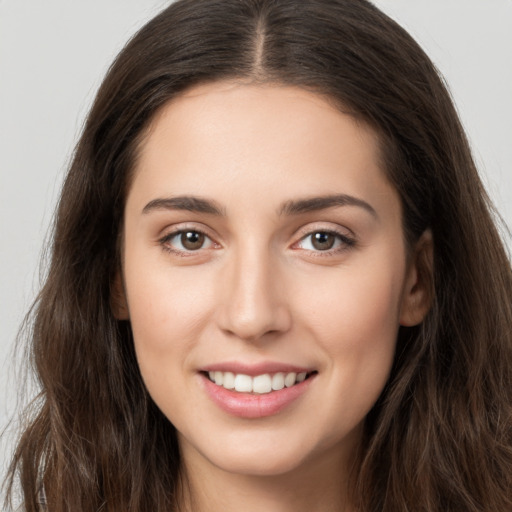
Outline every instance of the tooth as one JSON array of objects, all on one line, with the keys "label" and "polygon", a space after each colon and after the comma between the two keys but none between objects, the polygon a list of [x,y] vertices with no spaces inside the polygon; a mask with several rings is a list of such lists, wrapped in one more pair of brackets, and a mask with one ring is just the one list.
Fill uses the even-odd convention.
[{"label": "tooth", "polygon": [[223,382],[223,387],[227,389],[234,389],[235,387],[235,375],[231,372],[226,372],[224,373]]},{"label": "tooth", "polygon": [[272,390],[279,390],[283,389],[285,385],[284,374],[285,373],[276,373],[272,378]]},{"label": "tooth", "polygon": [[290,372],[292,373],[289,373],[285,376],[284,383],[286,387],[290,387],[294,385],[295,383],[296,377],[296,373],[294,372]]},{"label": "tooth", "polygon": [[301,382],[305,380],[307,373],[305,372],[300,372],[302,373],[298,373],[296,379],[297,382]]},{"label": "tooth", "polygon": [[269,393],[274,390],[280,390],[286,387],[290,387],[305,380],[307,376],[307,372],[302,372],[298,373],[294,372],[287,373],[279,372],[273,375],[267,374],[259,375],[253,378],[247,375],[241,374],[237,375],[231,372],[211,371],[208,374],[209,378],[218,385],[230,390],[234,389],[239,392],[252,392],[262,394]]},{"label": "tooth", "polygon": [[234,384],[235,386],[235,390],[239,392],[252,392],[253,379],[249,376],[242,374],[237,374],[235,378]]},{"label": "tooth", "polygon": [[268,393],[272,391],[272,380],[269,374],[265,374],[254,377],[253,382],[253,392],[262,394],[264,393]]}]

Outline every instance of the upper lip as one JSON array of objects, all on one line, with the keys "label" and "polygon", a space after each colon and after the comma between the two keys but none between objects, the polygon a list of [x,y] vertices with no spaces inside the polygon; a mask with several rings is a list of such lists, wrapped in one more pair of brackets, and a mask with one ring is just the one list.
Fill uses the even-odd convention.
[{"label": "upper lip", "polygon": [[250,376],[255,376],[264,374],[287,373],[295,372],[296,373],[309,373],[314,371],[312,368],[290,364],[270,361],[255,363],[250,363],[236,362],[223,362],[207,365],[199,369],[199,371],[206,372],[213,372],[217,371],[224,372],[231,372],[235,374],[244,374]]}]

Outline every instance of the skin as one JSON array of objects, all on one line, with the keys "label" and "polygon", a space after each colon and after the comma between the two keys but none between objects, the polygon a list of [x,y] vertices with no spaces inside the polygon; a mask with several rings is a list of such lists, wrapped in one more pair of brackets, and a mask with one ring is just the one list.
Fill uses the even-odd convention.
[{"label": "skin", "polygon": [[[421,282],[418,262],[429,249],[428,235],[409,253],[405,250],[399,196],[379,165],[378,138],[372,130],[337,110],[323,98],[298,88],[222,82],[197,86],[165,106],[155,118],[145,138],[125,207],[122,275],[118,279],[120,296],[115,315],[131,322],[138,361],[146,386],[157,405],[176,427],[182,453],[185,487],[184,510],[267,511],[350,510],[348,478],[361,437],[363,421],[384,387],[392,365],[398,326],[420,323],[428,308],[426,286]],[[304,394],[278,414],[252,419],[236,417],[221,410],[205,392],[199,368],[224,361],[258,362],[271,360],[315,369],[317,373]],[[335,194],[344,194],[365,202],[370,208],[358,204],[338,205],[296,213],[283,210],[289,202]],[[191,195],[214,203],[220,214],[173,208],[153,201]],[[204,244],[193,250],[184,250],[180,230],[205,233]],[[336,232],[332,249],[313,245],[312,233]]]}]

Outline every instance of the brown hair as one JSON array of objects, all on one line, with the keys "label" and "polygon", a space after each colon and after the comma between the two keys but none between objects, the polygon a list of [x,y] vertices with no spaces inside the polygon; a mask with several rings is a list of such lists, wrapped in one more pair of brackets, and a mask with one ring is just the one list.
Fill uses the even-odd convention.
[{"label": "brown hair", "polygon": [[110,69],[91,110],[64,185],[56,217],[51,264],[45,284],[34,307],[31,342],[32,360],[42,389],[32,417],[19,442],[11,468],[9,489],[18,473],[26,512],[40,511],[38,495],[44,486],[50,512],[113,510],[144,512],[168,511],[177,505],[180,461],[174,428],[151,401],[137,367],[129,323],[115,320],[111,310],[112,280],[118,266],[118,242],[125,197],[141,137],[157,111],[177,94],[198,83],[226,79],[294,85],[325,95],[379,132],[386,171],[403,202],[404,232],[410,245],[429,227],[434,239],[433,306],[422,325],[400,330],[393,370],[385,390],[367,418],[365,441],[354,486],[359,511],[372,512],[424,511],[512,511],[512,271],[494,222],[492,210],[474,165],[466,139],[449,96],[431,61],[403,29],[365,0],[178,0],[142,28],[123,50]]}]

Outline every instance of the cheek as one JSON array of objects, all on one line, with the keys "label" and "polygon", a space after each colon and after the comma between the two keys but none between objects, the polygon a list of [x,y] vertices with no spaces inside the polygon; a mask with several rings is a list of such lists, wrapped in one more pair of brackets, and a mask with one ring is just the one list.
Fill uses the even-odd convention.
[{"label": "cheek", "polygon": [[329,351],[342,352],[348,348],[358,351],[367,347],[378,348],[382,340],[393,338],[398,328],[403,276],[402,269],[381,265],[361,265],[361,268],[349,267],[336,269],[323,277],[319,275],[310,277],[311,285],[303,286],[295,292],[295,304],[303,306],[297,316],[307,317],[309,324],[320,340],[329,340]]},{"label": "cheek", "polygon": [[[330,309],[327,303],[324,308],[329,308],[330,317],[334,320],[333,331],[327,338],[332,342],[330,350],[343,352],[350,350],[357,354],[364,354],[368,351],[374,353],[389,350],[389,345],[394,343],[396,332],[398,328],[399,296],[392,283],[382,280],[374,280],[370,278],[355,280],[345,280],[343,291],[337,293],[337,298],[334,298],[334,291]],[[339,342],[336,342],[336,331],[340,332]]]},{"label": "cheek", "polygon": [[179,374],[186,367],[187,357],[191,354],[201,338],[201,333],[210,316],[212,300],[208,292],[212,287],[206,285],[204,276],[197,270],[172,268],[164,262],[153,262],[144,266],[138,265],[141,261],[134,250],[125,262],[125,277],[127,298],[135,349],[142,376],[152,395],[158,395],[158,389],[168,390],[170,385],[175,387],[177,383],[174,376]]},{"label": "cheek", "polygon": [[126,289],[133,332],[137,339],[146,341],[156,347],[161,343],[165,346],[169,337],[182,337],[183,333],[194,332],[196,327],[205,321],[212,301],[209,292],[210,287],[205,283],[205,278],[200,271],[187,269],[173,269],[169,266],[159,264],[151,266],[142,272],[136,271],[136,259],[132,264],[128,261],[125,266],[125,279],[128,284]]},{"label": "cheek", "polygon": [[[132,271],[127,292],[131,323],[137,360],[143,381],[152,399],[174,425],[179,426],[183,412],[191,409],[186,381],[183,377],[190,371],[190,358],[199,344],[210,307],[211,300],[200,286],[194,286],[194,280],[175,271],[170,272],[168,268],[160,268],[155,265],[142,274]],[[127,262],[126,267],[127,275],[133,267]]]},{"label": "cheek", "polygon": [[337,413],[345,417],[362,420],[378,398],[388,378],[393,361],[399,325],[399,314],[403,276],[401,264],[394,266],[381,264],[376,266],[364,265],[360,270],[354,267],[337,269],[337,274],[324,281],[317,282],[316,292],[297,294],[297,303],[307,303],[308,307],[303,309],[301,314],[304,325],[309,331],[311,337],[316,340],[317,348],[326,355],[326,366],[331,394],[340,398],[336,403],[338,408]]}]

